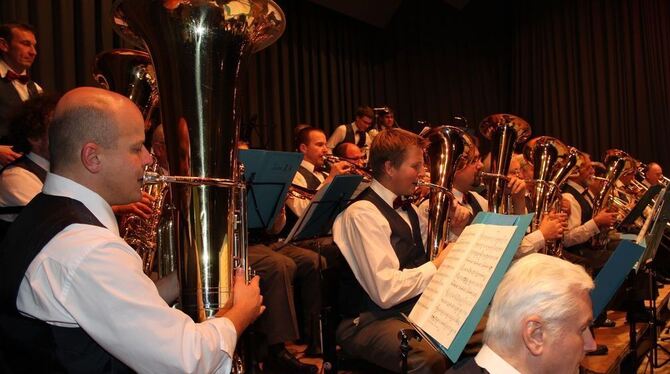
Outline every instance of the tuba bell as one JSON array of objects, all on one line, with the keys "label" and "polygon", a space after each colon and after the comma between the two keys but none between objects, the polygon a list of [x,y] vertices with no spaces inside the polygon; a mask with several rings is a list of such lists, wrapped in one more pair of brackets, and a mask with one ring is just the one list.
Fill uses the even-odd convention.
[{"label": "tuba bell", "polygon": [[508,214],[510,208],[506,200],[505,191],[507,183],[507,176],[512,155],[515,147],[524,142],[531,136],[531,127],[526,121],[514,115],[508,114],[495,114],[487,117],[480,123],[479,127],[480,133],[492,143],[490,168],[488,175],[493,177],[487,178],[487,191],[488,207],[490,212]]},{"label": "tuba bell", "polygon": [[453,199],[452,190],[453,180],[455,172],[466,165],[472,158],[474,151],[474,141],[460,128],[452,126],[441,126],[430,129],[424,136],[429,142],[425,152],[428,159],[430,178],[430,183],[425,185],[431,188],[429,203],[429,219],[427,233],[428,242],[427,251],[430,260],[434,259],[448,238],[450,226],[448,216]]},{"label": "tuba bell", "polygon": [[[177,1],[143,0],[116,0],[113,9],[113,25],[118,33],[148,51],[156,71],[161,100],[161,114],[165,133],[170,173],[194,181],[172,185],[172,197],[176,208],[175,219],[182,310],[196,321],[202,321],[212,316],[220,309],[227,309],[232,301],[233,268],[237,265],[243,266],[248,280],[246,236],[246,196],[237,149],[240,127],[241,78],[245,74],[250,54],[269,46],[281,36],[285,28],[284,14],[274,2],[269,0],[221,1],[183,0]],[[230,184],[217,183],[224,179]]]}]

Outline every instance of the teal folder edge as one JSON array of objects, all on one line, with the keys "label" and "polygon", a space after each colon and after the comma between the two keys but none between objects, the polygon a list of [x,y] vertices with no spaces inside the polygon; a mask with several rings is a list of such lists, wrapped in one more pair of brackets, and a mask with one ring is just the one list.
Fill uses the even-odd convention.
[{"label": "teal folder edge", "polygon": [[498,286],[510,265],[532,219],[533,214],[521,215],[503,215],[492,213],[480,212],[472,222],[477,223],[496,225],[518,226],[515,231],[497,266],[470,314],[456,336],[449,348],[439,345],[441,349],[453,363],[457,362],[465,347],[489,305]]},{"label": "teal folder edge", "polygon": [[593,313],[593,317],[597,316],[603,311],[607,304],[614,295],[632,269],[634,264],[639,260],[644,251],[644,247],[627,240],[622,240],[617,247],[595,279],[595,288],[591,294]]},{"label": "teal folder edge", "polygon": [[239,157],[245,168],[244,176],[247,181],[251,181],[252,186],[249,187],[247,197],[247,216],[248,228],[268,228],[272,226],[282,207],[286,194],[303,158],[302,153],[259,150],[239,150]]}]

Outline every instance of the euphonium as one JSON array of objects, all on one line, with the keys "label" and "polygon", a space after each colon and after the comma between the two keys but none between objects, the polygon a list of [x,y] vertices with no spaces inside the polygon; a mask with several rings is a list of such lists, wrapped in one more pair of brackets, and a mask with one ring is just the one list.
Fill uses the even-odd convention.
[{"label": "euphonium", "polygon": [[[546,214],[553,212],[559,212],[562,198],[560,188],[574,171],[577,165],[578,157],[578,152],[575,148],[569,147],[555,138],[547,136],[542,136],[531,140],[524,146],[523,154],[526,161],[533,165],[533,188],[530,193],[531,197],[531,205],[527,210],[535,212],[531,226],[532,231],[537,230]],[[546,253],[562,257],[560,242],[548,241],[544,244]]]},{"label": "euphonium", "polygon": [[496,176],[495,178],[487,178],[487,195],[489,212],[507,214],[510,207],[507,206],[507,202],[505,189],[507,184],[507,178],[505,177],[508,173],[511,159],[515,146],[524,142],[530,137],[531,133],[530,125],[524,120],[516,116],[509,114],[495,114],[485,118],[479,125],[479,129],[482,135],[492,142],[491,156],[491,161],[489,173]]},{"label": "euphonium", "polygon": [[[165,134],[170,173],[192,179],[196,184],[173,184],[172,195],[176,208],[176,232],[182,310],[197,321],[201,321],[230,306],[232,301],[233,255],[247,271],[246,193],[237,151],[240,129],[241,78],[246,71],[250,54],[268,46],[280,37],[285,27],[283,11],[270,0],[221,1],[188,0],[174,1],[150,0],[115,0],[112,20],[117,31],[131,41],[144,46],[151,56],[161,97],[161,113]],[[207,182],[213,179],[230,181],[229,185]]]},{"label": "euphonium", "polygon": [[159,96],[155,73],[150,57],[146,52],[129,49],[115,49],[99,53],[95,58],[92,69],[94,78],[101,87],[118,93],[127,97],[137,105],[142,114],[146,124],[159,104]]},{"label": "euphonium", "polygon": [[[143,262],[143,270],[145,274],[151,275],[157,247],[157,235],[163,209],[164,202],[167,191],[167,184],[162,182],[153,184],[144,184],[141,190],[151,196],[153,200],[151,204],[152,213],[147,220],[135,214],[127,214],[122,217],[120,221],[119,228],[120,235],[131,247],[137,251]],[[153,155],[153,162],[145,168],[145,172],[161,173],[159,163]]]},{"label": "euphonium", "polygon": [[[613,208],[618,206],[617,197],[612,194],[615,192],[615,184],[620,177],[625,174],[634,171],[637,166],[636,160],[623,151],[616,149],[610,149],[605,152],[603,159],[604,163],[607,168],[602,187],[596,194],[594,198],[593,208],[593,212],[592,216],[594,217],[604,209]],[[594,237],[591,244],[599,248],[607,244],[608,230],[604,230]]]},{"label": "euphonium", "polygon": [[429,203],[429,218],[427,236],[427,252],[430,260],[434,259],[449,237],[449,221],[448,217],[453,198],[452,189],[454,174],[458,169],[465,166],[474,152],[474,143],[461,128],[450,126],[442,126],[430,129],[424,136],[428,141],[426,151],[430,172],[430,184],[423,183],[419,184],[431,187]]}]

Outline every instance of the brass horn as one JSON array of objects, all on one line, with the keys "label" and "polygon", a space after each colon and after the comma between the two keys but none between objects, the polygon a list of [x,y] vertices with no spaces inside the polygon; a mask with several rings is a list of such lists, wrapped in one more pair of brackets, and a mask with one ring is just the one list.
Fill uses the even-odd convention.
[{"label": "brass horn", "polygon": [[246,195],[237,150],[240,128],[241,77],[245,74],[250,54],[269,46],[281,36],[285,27],[283,11],[271,0],[219,1],[186,0],[176,1],[142,0],[115,0],[113,11],[113,23],[117,33],[148,50],[156,71],[158,87],[161,94],[161,112],[171,174],[205,182],[210,179],[230,181],[229,188],[218,183],[174,184],[172,190],[176,211],[176,229],[182,309],[196,321],[201,321],[228,307],[231,300],[234,257],[243,268],[247,269]]},{"label": "brass horn", "polygon": [[428,158],[430,177],[430,183],[421,184],[431,188],[429,203],[429,215],[430,219],[428,223],[427,236],[428,240],[427,251],[430,260],[434,259],[448,237],[450,227],[448,217],[449,210],[453,200],[452,190],[453,180],[455,171],[465,166],[474,153],[474,141],[460,128],[449,126],[431,128],[424,136],[429,142],[425,152]]},{"label": "brass horn", "polygon": [[524,142],[531,136],[531,127],[526,121],[519,117],[509,114],[495,114],[487,117],[480,123],[479,127],[480,133],[492,142],[491,157],[491,161],[489,173],[498,177],[491,178],[487,178],[487,196],[490,212],[507,214],[509,209],[507,205],[505,193],[505,188],[507,184],[507,179],[503,177],[508,174],[510,162],[515,147]]},{"label": "brass horn", "polygon": [[101,87],[126,96],[138,106],[145,120],[145,131],[153,112],[159,105],[159,97],[156,76],[149,54],[142,51],[130,49],[115,49],[99,53],[95,58],[92,69],[94,78]]}]

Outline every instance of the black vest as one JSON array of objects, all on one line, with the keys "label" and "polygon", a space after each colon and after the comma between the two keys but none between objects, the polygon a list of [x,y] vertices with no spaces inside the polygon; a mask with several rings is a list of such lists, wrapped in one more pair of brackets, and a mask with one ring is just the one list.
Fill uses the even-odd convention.
[{"label": "black vest", "polygon": [[[355,140],[355,133],[353,129],[351,124],[346,124],[345,127],[346,131],[344,139],[339,143],[336,146],[343,143],[350,143],[358,145],[356,141]],[[364,133],[359,135],[364,137],[364,145],[369,146],[369,144],[367,144],[367,133]]]},{"label": "black vest", "polygon": [[[573,187],[567,184],[563,184],[563,191],[572,195],[576,200],[580,206],[581,210],[581,220],[580,224],[583,224],[592,219],[593,210],[586,197]],[[565,248],[574,254],[581,255],[581,251],[585,249],[591,248],[589,241],[569,247]]]},{"label": "black vest", "polygon": [[[306,188],[312,190],[316,191],[322,182],[311,172],[306,168],[300,165],[297,172],[303,176],[306,182]],[[286,211],[286,222],[284,227],[280,233],[278,237],[286,238],[295,224],[296,224],[299,218],[291,209],[287,208]]]},{"label": "black vest", "polygon": [[473,357],[468,357],[470,358],[463,359],[452,366],[446,373],[447,374],[455,373],[466,374],[488,374],[489,372],[485,369],[481,368],[476,362]]},{"label": "black vest", "polygon": [[593,211],[591,206],[585,196],[583,195],[573,187],[567,184],[566,183],[563,187],[564,192],[569,193],[574,197],[580,206],[581,210],[581,225],[592,219]]},{"label": "black vest", "polygon": [[[358,196],[357,200],[365,200],[372,203],[388,221],[391,228],[390,241],[400,265],[399,270],[419,267],[428,261],[421,236],[419,220],[415,210],[411,207],[407,210],[412,227],[408,226],[405,220],[376,193],[371,188],[367,188]],[[416,303],[418,296],[387,309],[382,309],[368,295],[356,279],[348,263],[342,270],[339,277],[339,306],[341,315],[346,318],[355,318],[363,312],[370,312],[382,314],[397,314],[398,311],[407,309]],[[357,250],[370,250],[366,248],[357,248]]]},{"label": "black vest", "polygon": [[17,310],[16,303],[20,285],[26,271],[33,260],[53,237],[69,225],[77,223],[103,227],[97,219],[81,202],[64,197],[38,194],[26,207],[10,228],[0,247],[0,341],[7,366],[15,372],[36,373],[128,373],[132,372],[128,367],[109,354],[101,347],[81,328],[69,328],[54,326],[39,320],[22,316]]},{"label": "black vest", "polygon": [[[6,170],[11,167],[18,167],[28,171],[34,174],[43,183],[46,181],[47,171],[45,170],[25,155],[20,157],[0,170],[0,175]],[[23,206],[16,206],[12,207],[0,207],[0,214],[18,214],[23,208]]]},{"label": "black vest", "polygon": [[467,192],[468,204],[472,207],[473,211],[473,217],[475,217],[478,213],[483,211],[483,209],[479,202],[476,198],[472,192],[469,191]]},{"label": "black vest", "polygon": [[[18,93],[12,83],[4,79],[0,78],[0,138],[6,138],[9,133],[9,122],[14,111],[21,105],[22,101]],[[37,96],[39,92],[35,83],[31,80],[27,84],[29,96],[30,98]]]}]

